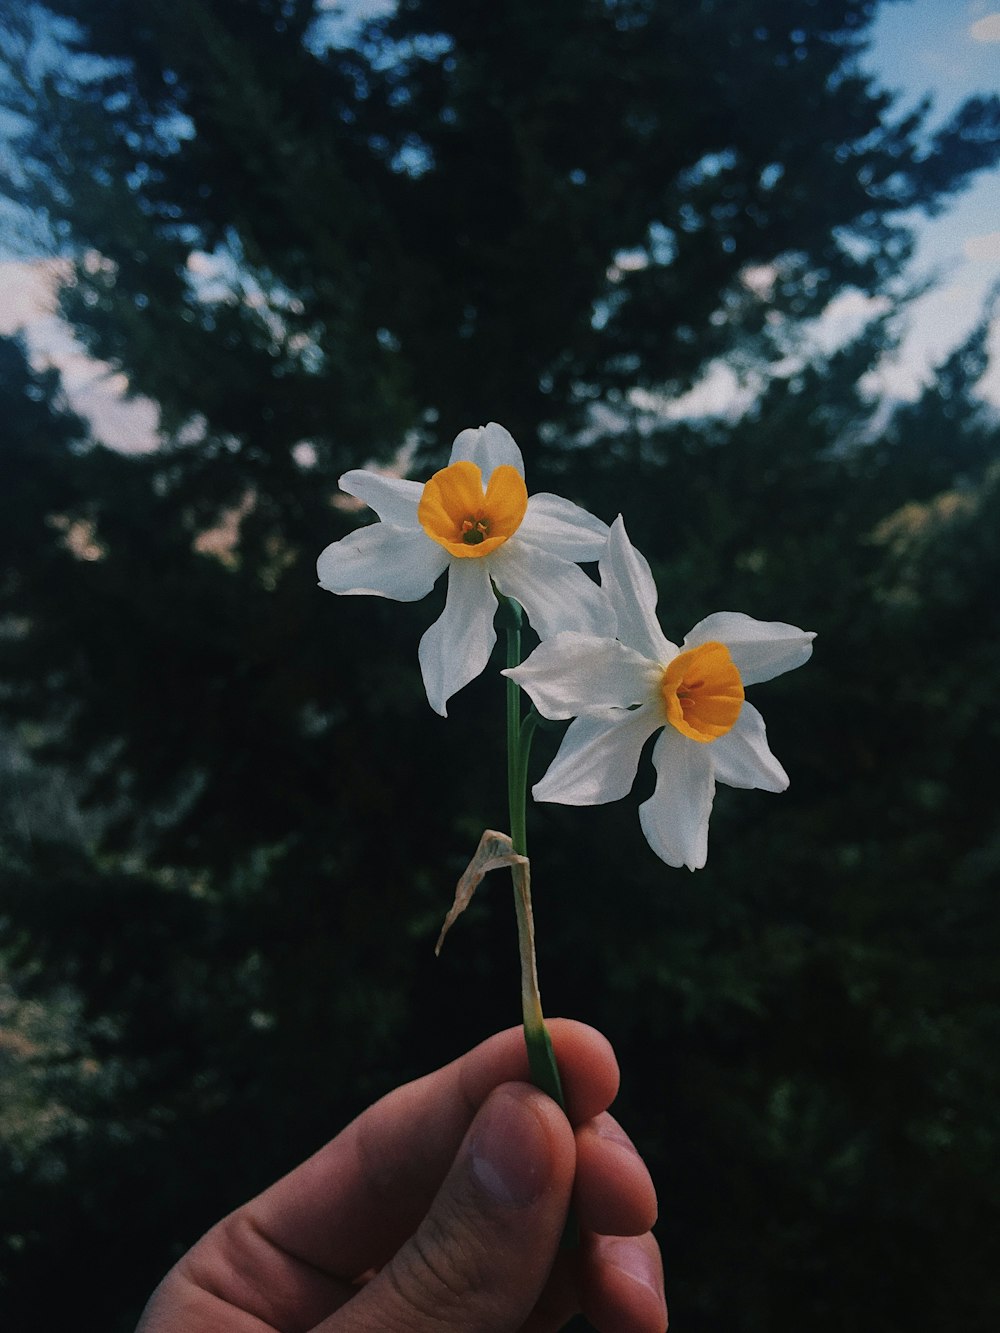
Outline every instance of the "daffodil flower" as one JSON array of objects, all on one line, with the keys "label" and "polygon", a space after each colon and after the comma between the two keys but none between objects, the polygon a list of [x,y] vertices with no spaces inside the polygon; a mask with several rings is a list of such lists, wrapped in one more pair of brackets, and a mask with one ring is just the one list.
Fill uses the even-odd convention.
[{"label": "daffodil flower", "polygon": [[575,563],[597,559],[607,541],[608,526],[573,503],[551,494],[527,495],[522,456],[513,438],[501,425],[494,423],[461,432],[455,439],[448,465],[424,483],[353,469],[340,478],[340,489],[369,505],[382,520],[329,545],[318,558],[319,586],[336,593],[377,595],[401,601],[416,601],[427,595],[440,575],[448,570],[448,591],[443,615],[424,633],[419,646],[419,661],[430,705],[444,717],[448,699],[485,669],[495,643],[496,589],[521,605],[542,641],[569,628],[593,635],[614,634],[614,614],[606,594]]},{"label": "daffodil flower", "polygon": [[814,635],[784,623],[759,621],[736,612],[718,612],[697,623],[679,648],[665,638],[656,617],[656,588],[647,562],[630,543],[620,516],[614,523],[600,568],[602,581],[618,614],[618,638],[567,631],[544,642],[519,666],[504,672],[527,692],[540,714],[551,719],[574,718],[548,771],[532,790],[535,800],[589,806],[619,799],[631,791],[643,745],[655,731],[662,731],[651,754],[657,775],[654,794],[639,806],[640,825],[652,848],[667,864],[698,869],[706,863],[709,820],[717,781],[736,787],[780,792],[788,786],[787,775],[768,747],[762,716],[744,697],[744,687],[768,680],[807,661]]}]

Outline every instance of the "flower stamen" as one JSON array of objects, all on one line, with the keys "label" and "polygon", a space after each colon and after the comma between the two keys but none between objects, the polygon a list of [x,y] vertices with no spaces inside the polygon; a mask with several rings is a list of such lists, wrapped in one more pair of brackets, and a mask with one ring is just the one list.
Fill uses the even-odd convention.
[{"label": "flower stamen", "polygon": [[478,517],[474,519],[470,517],[463,520],[461,525],[462,539],[466,544],[477,545],[483,542],[489,535],[489,520],[483,517]]}]

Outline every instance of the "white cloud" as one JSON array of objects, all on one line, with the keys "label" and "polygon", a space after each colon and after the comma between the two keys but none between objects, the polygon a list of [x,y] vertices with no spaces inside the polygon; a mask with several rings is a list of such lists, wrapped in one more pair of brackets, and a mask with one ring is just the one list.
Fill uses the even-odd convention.
[{"label": "white cloud", "polygon": [[995,262],[1000,261],[1000,230],[989,233],[968,237],[963,244],[963,252],[966,258],[971,261],[978,261]]},{"label": "white cloud", "polygon": [[362,22],[380,18],[396,9],[396,0],[318,0],[317,9],[321,12],[335,11],[347,21]]},{"label": "white cloud", "polygon": [[[983,292],[975,282],[959,280],[931,291],[917,301],[910,311],[909,332],[900,350],[885,358],[862,379],[862,388],[874,398],[913,401],[934,381],[935,371],[968,334],[983,311]],[[989,341],[990,356],[987,371],[975,387],[979,398],[1000,407],[1000,362],[997,358],[1000,318],[991,322]]]},{"label": "white cloud", "polygon": [[758,380],[752,383],[742,380],[731,367],[719,360],[714,360],[708,367],[704,376],[687,392],[675,399],[669,399],[660,394],[642,389],[633,389],[628,396],[631,404],[640,411],[676,420],[709,417],[721,417],[735,421],[752,406],[762,386]]},{"label": "white cloud", "polygon": [[969,34],[972,39],[978,42],[987,43],[1000,42],[1000,12],[994,12],[983,17],[972,24],[969,29]]},{"label": "white cloud", "polygon": [[65,268],[57,261],[0,261],[0,335],[7,336],[23,331],[28,324],[54,316],[55,309],[54,290],[56,281]]},{"label": "white cloud", "polygon": [[740,279],[744,287],[751,292],[761,300],[770,300],[773,295],[774,289],[778,276],[778,267],[772,264],[747,265],[740,273]]},{"label": "white cloud", "polygon": [[835,296],[809,330],[809,334],[816,345],[828,354],[859,335],[868,323],[889,310],[891,303],[885,296],[872,297],[855,288],[849,288]]},{"label": "white cloud", "polygon": [[128,382],[124,374],[89,356],[73,336],[70,327],[56,314],[56,292],[59,281],[67,274],[67,264],[59,260],[0,261],[0,336],[23,335],[31,363],[37,369],[57,368],[69,406],[88,421],[95,438],[123,452],[143,452],[157,447],[158,408],[147,398],[127,396]]},{"label": "white cloud", "polygon": [[157,405],[147,397],[127,397],[128,383],[126,376],[83,352],[70,336],[58,347],[49,344],[43,354],[44,363],[53,365],[59,370],[69,406],[88,421],[95,438],[115,449],[129,453],[145,452],[157,447],[159,412]]}]

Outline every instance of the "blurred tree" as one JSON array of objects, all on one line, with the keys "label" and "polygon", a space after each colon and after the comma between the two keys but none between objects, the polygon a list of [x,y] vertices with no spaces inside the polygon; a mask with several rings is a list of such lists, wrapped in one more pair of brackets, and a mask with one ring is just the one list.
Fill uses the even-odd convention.
[{"label": "blurred tree", "polygon": [[[971,102],[929,141],[924,109],[902,120],[858,66],[873,0],[492,3],[408,0],[390,20],[336,41],[320,5],[284,0],[55,0],[33,11],[1,0],[5,103],[22,118],[10,195],[47,215],[55,242],[74,262],[61,305],[84,344],[162,406],[163,446],[128,458],[93,443],[12,343],[0,344],[1,705],[21,755],[67,782],[85,823],[5,818],[1,951],[7,1061],[20,1113],[5,1116],[0,1188],[12,1221],[0,1268],[0,1306],[11,1325],[127,1329],[169,1257],[222,1211],[308,1151],[372,1095],[515,1018],[517,985],[508,906],[495,887],[475,904],[436,968],[429,949],[453,880],[484,826],[503,820],[502,730],[497,682],[484,678],[456,699],[448,725],[429,714],[414,656],[429,608],[317,597],[312,560],[358,516],[329,504],[338,470],[416,443],[431,460],[457,428],[496,416],[516,431],[534,474],[610,519],[619,507],[660,575],[665,623],[679,635],[705,612],[728,605],[821,631],[810,667],[761,691],[776,750],[794,777],[786,798],[720,793],[708,869],[695,879],[666,871],[640,840],[632,801],[580,815],[551,806],[534,846],[543,977],[551,1006],[599,1022],[620,1045],[626,1107],[662,1183],[672,1296],[688,1328],[893,1333],[919,1318],[976,1332],[996,1327],[1000,1295],[978,1260],[997,1207],[986,1076],[995,1030],[995,835],[978,763],[995,680],[996,425],[975,403],[985,331],[956,353],[927,393],[878,432],[857,383],[890,341],[891,315],[832,356],[815,351],[807,326],[846,286],[897,298],[910,241],[902,210],[933,209],[997,155],[997,99]],[[755,407],[737,422],[665,424],[661,408],[721,355],[760,388]]]},{"label": "blurred tree", "polygon": [[734,0],[680,5],[657,0],[555,0],[545,6],[472,0],[414,0],[347,47],[330,44],[316,0],[182,0],[53,0],[40,12],[67,54],[53,63],[9,22],[7,103],[25,118],[11,191],[48,215],[56,238],[81,256],[64,308],[95,353],[126,369],[133,387],[161,403],[170,429],[195,419],[263,465],[280,469],[295,442],[310,438],[334,466],[398,446],[405,429],[423,425],[433,443],[447,441],[458,423],[496,413],[530,444],[543,423],[563,433],[596,401],[621,402],[637,385],[676,393],[723,351],[763,363],[795,341],[795,328],[849,284],[875,294],[897,277],[911,249],[903,211],[933,208],[997,155],[998,99],[971,101],[928,140],[926,106],[901,119],[858,63],[875,0]]},{"label": "blurred tree", "polygon": [[[546,836],[535,843],[536,876],[543,885],[562,875],[586,894],[578,912],[555,923],[570,1011],[586,1011],[595,976],[631,1058],[624,1067],[631,1122],[665,1147],[659,1182],[665,1203],[662,1227],[676,1305],[693,1328],[901,1330],[916,1318],[985,1333],[1000,1311],[1000,1293],[986,1252],[1000,1209],[995,1151],[998,920],[995,785],[987,776],[998,737],[992,697],[1000,677],[996,500],[1000,426],[973,394],[983,370],[985,323],[956,351],[920,400],[899,410],[885,432],[856,450],[842,447],[867,417],[856,387],[867,342],[770,388],[757,411],[711,438],[683,426],[652,433],[637,445],[641,481],[627,492],[635,537],[655,548],[660,528],[671,535],[657,569],[666,624],[678,637],[708,606],[737,606],[763,617],[780,614],[820,632],[809,667],[754,693],[793,785],[782,799],[719,790],[707,870],[668,882],[638,844],[634,803],[595,809],[583,834],[578,812],[545,809]],[[593,490],[622,494],[637,454],[604,457]],[[610,895],[589,886],[627,884]],[[917,1290],[906,1275],[929,1273]],[[653,786],[648,766],[638,794]]]}]

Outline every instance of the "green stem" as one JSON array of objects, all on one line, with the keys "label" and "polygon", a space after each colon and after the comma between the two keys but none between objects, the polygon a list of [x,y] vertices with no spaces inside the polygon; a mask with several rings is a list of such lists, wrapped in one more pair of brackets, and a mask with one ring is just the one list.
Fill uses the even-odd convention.
[{"label": "green stem", "polygon": [[[506,705],[508,788],[508,802],[513,850],[520,855],[527,855],[526,832],[526,755],[523,764],[521,758],[520,687],[509,676],[506,680]],[[506,632],[507,642],[507,668],[520,666],[520,608],[512,618],[516,623],[508,623]],[[511,611],[518,604],[509,603]]]},{"label": "green stem", "polygon": [[[566,1111],[566,1103],[551,1040],[544,1020],[538,983],[526,833],[526,807],[528,762],[533,735],[540,719],[533,709],[521,720],[520,688],[508,676],[506,698],[507,708],[508,796],[512,849],[526,860],[512,865],[512,874],[521,966],[521,992],[524,1033],[532,1082]],[[507,666],[512,669],[521,663],[521,609],[516,602],[502,598],[502,622],[506,627]],[[573,1250],[579,1245],[579,1226],[572,1208],[567,1219],[562,1241],[563,1248]]]},{"label": "green stem", "polygon": [[[512,874],[521,966],[521,991],[523,1024],[531,1074],[535,1084],[550,1096],[565,1110],[563,1092],[550,1038],[545,1025],[538,983],[530,886],[530,870],[526,861],[512,866]],[[531,713],[522,722],[519,686],[507,677],[508,799],[512,846],[515,853],[527,857],[526,824],[526,804],[528,761],[536,720]],[[506,605],[507,667],[520,665],[520,609],[515,602]]]}]

